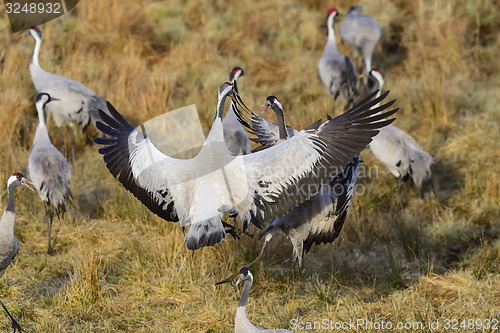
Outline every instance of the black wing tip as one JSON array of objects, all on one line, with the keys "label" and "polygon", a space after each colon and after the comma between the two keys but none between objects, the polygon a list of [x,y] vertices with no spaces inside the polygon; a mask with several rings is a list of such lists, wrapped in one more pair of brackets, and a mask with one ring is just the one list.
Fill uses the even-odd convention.
[{"label": "black wing tip", "polygon": [[107,130],[110,129],[109,126],[108,126],[100,121],[97,121],[96,124],[97,129],[98,129],[103,132],[105,131],[103,130]]}]

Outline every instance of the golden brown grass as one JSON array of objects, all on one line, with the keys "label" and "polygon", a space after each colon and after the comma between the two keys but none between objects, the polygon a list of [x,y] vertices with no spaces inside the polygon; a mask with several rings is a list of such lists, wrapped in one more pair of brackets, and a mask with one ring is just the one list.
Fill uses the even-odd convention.
[{"label": "golden brown grass", "polygon": [[[284,241],[273,241],[262,263],[253,269],[255,281],[247,312],[256,326],[289,327],[291,318],[306,321],[364,319],[372,321],[432,322],[441,319],[498,319],[500,315],[500,240],[500,151],[499,110],[500,94],[498,21],[493,1],[390,1],[364,2],[364,10],[379,20],[384,34],[373,63],[386,73],[386,87],[401,108],[395,124],[412,134],[436,158],[435,173],[437,196],[421,200],[413,187],[405,198],[402,211],[397,204],[396,181],[368,152],[361,153],[367,173],[370,166],[373,177],[359,177],[367,192],[355,198],[340,238],[333,244],[315,247],[306,257],[303,270],[291,264],[291,247]],[[256,109],[272,93],[285,105],[289,124],[300,129],[332,111],[333,103],[318,79],[317,64],[325,42],[324,18],[329,5],[344,13],[352,3],[344,0],[326,5],[321,1],[228,2],[216,1],[81,1],[74,11],[41,27],[44,37],[40,61],[44,69],[83,82],[100,95],[105,95],[132,124],[138,124],[164,112],[195,103],[207,131],[213,118],[217,89],[234,65],[242,66],[248,74],[240,80],[240,92],[249,106]],[[16,233],[22,248],[0,284],[0,296],[27,332],[231,332],[239,291],[231,286],[214,287],[213,283],[234,271],[258,253],[260,243],[247,239],[236,242],[229,237],[220,245],[190,253],[184,246],[181,227],[153,216],[112,178],[88,136],[96,134],[92,129],[78,138],[77,159],[72,163],[74,200],[65,219],[54,222],[56,256],[46,256],[46,232],[41,201],[31,193],[18,189]],[[11,34],[5,14],[0,21],[0,185],[15,171],[25,172],[37,119],[34,104],[35,93],[27,67],[33,43],[30,37]],[[0,327],[7,330],[9,321],[2,315]],[[53,138],[58,136],[52,121],[48,127]],[[2,206],[6,201],[6,189],[1,191]],[[344,43],[340,51],[351,54]],[[376,331],[361,326],[358,331]]]}]

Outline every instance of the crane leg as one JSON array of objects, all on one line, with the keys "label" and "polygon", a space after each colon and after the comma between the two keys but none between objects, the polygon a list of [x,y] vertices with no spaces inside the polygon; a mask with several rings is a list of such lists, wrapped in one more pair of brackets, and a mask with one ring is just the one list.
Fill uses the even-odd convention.
[{"label": "crane leg", "polygon": [[250,237],[255,239],[259,239],[258,236],[250,233],[245,230],[246,231],[243,231],[239,229],[235,226],[223,221],[222,222],[223,226],[229,229],[225,229],[225,232],[230,234],[234,239],[238,239],[240,238],[239,236],[240,234],[244,234]]},{"label": "crane leg", "polygon": [[[51,255],[55,254],[55,250],[51,247],[51,235],[52,223],[54,215],[54,212],[52,208],[50,208],[50,212],[48,216],[47,215],[47,209],[46,212],[47,227],[48,239],[48,249],[47,253],[50,255]],[[44,202],[44,206],[45,208],[45,204]]]},{"label": "crane leg", "polygon": [[13,333],[16,333],[16,331],[19,331],[19,333],[23,332],[22,331],[20,325],[18,323],[12,316],[7,309],[2,301],[0,301],[0,303],[11,320],[12,322],[12,326],[14,330]]},{"label": "crane leg", "polygon": [[75,160],[75,145],[76,147],[75,140],[75,130],[74,126],[71,126],[71,159],[73,163]]},{"label": "crane leg", "polygon": [[[402,201],[404,197],[408,191],[408,188],[406,184],[401,177],[398,177],[398,200],[401,207],[402,205]],[[403,188],[403,193],[401,193],[401,188]]]},{"label": "crane leg", "polygon": [[229,234],[234,238],[232,239],[240,239],[239,234],[240,234],[239,230],[238,230],[233,226],[223,221],[222,222],[222,223],[225,229],[224,231]]}]

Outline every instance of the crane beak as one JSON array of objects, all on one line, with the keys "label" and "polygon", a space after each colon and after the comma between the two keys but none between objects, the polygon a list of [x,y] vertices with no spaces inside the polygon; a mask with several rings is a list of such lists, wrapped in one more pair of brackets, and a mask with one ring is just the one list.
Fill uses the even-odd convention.
[{"label": "crane beak", "polygon": [[32,182],[27,179],[23,177],[21,180],[22,185],[26,186],[27,187],[32,191],[35,192],[34,185]]},{"label": "crane beak", "polygon": [[216,282],[215,285],[218,285],[227,283],[231,283],[232,286],[232,284],[234,279],[237,275],[239,273],[236,273],[223,280]]},{"label": "crane beak", "polygon": [[265,107],[266,108],[262,111],[265,112],[270,108],[271,104],[266,101],[267,102],[262,105],[261,106],[261,107]]},{"label": "crane beak", "polygon": [[51,103],[53,101],[58,101],[62,100],[54,97],[49,98],[51,99]]},{"label": "crane beak", "polygon": [[241,274],[236,283],[236,286],[241,282],[243,281]]}]

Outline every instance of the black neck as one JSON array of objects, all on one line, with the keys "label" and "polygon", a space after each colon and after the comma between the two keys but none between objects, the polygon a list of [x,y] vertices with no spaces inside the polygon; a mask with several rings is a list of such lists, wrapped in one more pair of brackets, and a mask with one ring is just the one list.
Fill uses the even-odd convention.
[{"label": "black neck", "polygon": [[7,205],[6,210],[7,211],[14,213],[15,213],[15,209],[14,194],[16,186],[13,184],[11,184],[8,188],[8,201]]},{"label": "black neck", "polygon": [[217,107],[217,111],[215,119],[220,118],[222,120],[224,109],[225,102],[227,97],[227,95],[223,95],[225,96],[222,96],[219,102]]}]

